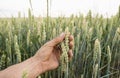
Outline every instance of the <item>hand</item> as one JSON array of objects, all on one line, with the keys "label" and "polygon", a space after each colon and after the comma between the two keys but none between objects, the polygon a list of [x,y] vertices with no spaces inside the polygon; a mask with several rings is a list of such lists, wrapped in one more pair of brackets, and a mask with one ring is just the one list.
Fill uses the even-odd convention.
[{"label": "hand", "polygon": [[[42,66],[42,73],[46,72],[44,71],[52,70],[58,67],[59,66],[59,62],[61,53],[62,53],[60,47],[59,49],[58,44],[62,42],[63,41],[65,37],[65,33],[62,33],[61,35],[48,42],[41,47],[35,55],[34,57],[38,60],[40,60],[40,62]],[[71,60],[73,56],[72,49],[74,44],[73,41],[73,36],[69,36],[69,46],[70,48],[68,52],[69,58]]]},{"label": "hand", "polygon": [[[0,71],[0,78],[21,78],[23,76],[23,72],[26,71],[27,75],[26,74],[26,78],[35,78],[39,75],[45,72],[45,71],[52,70],[58,67],[59,66],[59,62],[60,56],[62,52],[60,48],[59,49],[58,44],[62,42],[64,40],[65,36],[65,35],[63,32],[61,35],[48,42],[41,47],[34,56],[18,64],[13,65],[9,67],[2,71]],[[69,58],[70,59],[72,59],[73,55],[72,51],[73,45],[74,44],[73,41],[73,36],[69,36],[69,46],[70,48],[68,52]]]}]

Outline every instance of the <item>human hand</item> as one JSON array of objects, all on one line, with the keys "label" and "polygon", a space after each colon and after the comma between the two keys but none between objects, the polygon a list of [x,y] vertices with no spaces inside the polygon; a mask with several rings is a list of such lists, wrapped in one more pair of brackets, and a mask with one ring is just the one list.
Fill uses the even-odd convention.
[{"label": "human hand", "polygon": [[[42,73],[46,72],[44,71],[52,70],[58,67],[59,66],[60,56],[62,52],[58,45],[60,43],[64,40],[65,36],[65,33],[62,33],[61,35],[48,42],[41,47],[37,52],[34,57],[38,60],[40,61],[40,65],[42,66]],[[73,38],[74,40],[73,36],[69,35],[69,48],[70,48],[68,52],[69,59],[71,60],[73,56],[72,50],[74,45]]]}]

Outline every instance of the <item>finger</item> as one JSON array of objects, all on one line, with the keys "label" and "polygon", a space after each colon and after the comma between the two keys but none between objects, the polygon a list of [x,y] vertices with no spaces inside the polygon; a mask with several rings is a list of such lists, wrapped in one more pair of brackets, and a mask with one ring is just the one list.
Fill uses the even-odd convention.
[{"label": "finger", "polygon": [[74,38],[71,34],[69,37],[69,41],[73,41],[74,39]]},{"label": "finger", "polygon": [[68,53],[69,59],[71,61],[73,57],[73,54],[71,48]]},{"label": "finger", "polygon": [[61,35],[48,42],[49,46],[55,46],[63,41],[65,37],[65,33],[61,33],[63,34],[59,34]]},{"label": "finger", "polygon": [[69,43],[69,48],[72,49],[73,49],[74,45],[74,42],[72,41],[70,42]]}]

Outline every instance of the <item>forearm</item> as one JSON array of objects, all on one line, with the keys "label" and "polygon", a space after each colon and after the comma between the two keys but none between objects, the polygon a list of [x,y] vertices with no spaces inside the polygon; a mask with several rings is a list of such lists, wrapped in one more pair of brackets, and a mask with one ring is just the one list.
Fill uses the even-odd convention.
[{"label": "forearm", "polygon": [[26,73],[26,77],[29,78],[36,78],[39,74],[43,73],[42,70],[42,65],[39,60],[38,60],[33,57],[32,57],[27,60],[21,63],[11,66],[4,70],[0,72],[0,78],[22,78],[23,74]]}]

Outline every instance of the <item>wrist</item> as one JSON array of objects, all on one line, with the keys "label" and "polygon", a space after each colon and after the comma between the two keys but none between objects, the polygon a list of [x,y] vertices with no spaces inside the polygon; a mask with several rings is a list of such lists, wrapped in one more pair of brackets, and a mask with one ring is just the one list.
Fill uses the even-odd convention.
[{"label": "wrist", "polygon": [[41,62],[34,57],[32,57],[27,60],[21,63],[19,67],[21,67],[22,71],[22,75],[24,71],[25,72],[26,72],[28,78],[35,78],[41,74],[43,73],[42,65]]},{"label": "wrist", "polygon": [[43,66],[41,60],[37,59],[36,57],[32,57],[31,61],[32,59],[31,64],[35,64],[33,66],[33,68],[38,69],[39,69],[38,72],[39,70],[39,74],[43,73]]},{"label": "wrist", "polygon": [[39,73],[41,74],[47,71],[47,66],[46,62],[44,62],[39,58],[35,56],[31,58],[33,59],[32,60],[37,63],[37,67],[36,65],[37,69],[40,69]]}]

